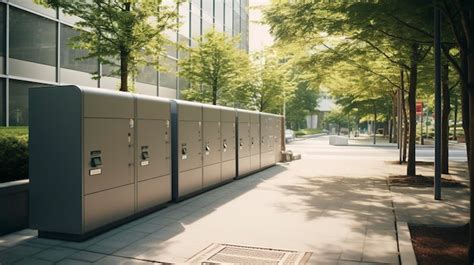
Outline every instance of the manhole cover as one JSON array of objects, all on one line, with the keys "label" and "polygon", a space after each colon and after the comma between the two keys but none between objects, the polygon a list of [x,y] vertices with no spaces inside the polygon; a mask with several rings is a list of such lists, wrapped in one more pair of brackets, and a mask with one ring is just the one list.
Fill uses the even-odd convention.
[{"label": "manhole cover", "polygon": [[186,262],[193,263],[201,263],[205,264],[222,263],[254,264],[306,264],[311,256],[312,252],[302,252],[276,249],[242,246],[226,244],[212,244],[193,256]]}]

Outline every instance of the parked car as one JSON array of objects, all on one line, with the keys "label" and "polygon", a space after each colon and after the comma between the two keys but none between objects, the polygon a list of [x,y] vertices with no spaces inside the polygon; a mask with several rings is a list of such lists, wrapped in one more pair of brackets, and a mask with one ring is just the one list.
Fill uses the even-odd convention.
[{"label": "parked car", "polygon": [[285,142],[288,143],[294,140],[295,138],[295,133],[294,131],[290,129],[286,129],[285,132]]}]

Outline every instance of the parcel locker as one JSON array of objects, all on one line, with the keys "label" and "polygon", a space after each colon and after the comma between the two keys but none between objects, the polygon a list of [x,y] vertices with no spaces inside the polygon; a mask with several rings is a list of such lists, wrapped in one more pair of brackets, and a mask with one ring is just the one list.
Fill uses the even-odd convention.
[{"label": "parcel locker", "polygon": [[160,98],[142,95],[136,95],[136,116],[137,148],[135,154],[137,182],[136,189],[136,193],[137,211],[143,211],[151,209],[163,204],[171,200],[171,145],[170,104],[169,100]]},{"label": "parcel locker", "polygon": [[274,125],[272,114],[264,113],[260,113],[261,131],[261,154],[260,152],[261,169],[272,165],[275,163],[274,138],[274,129],[273,123]]},{"label": "parcel locker", "polygon": [[250,133],[251,127],[251,113],[252,112],[238,109],[237,112],[238,129],[237,146],[237,150],[238,158],[237,162],[238,170],[238,177],[245,176],[251,172],[251,160],[250,162],[251,156],[250,149],[251,137]]},{"label": "parcel locker", "polygon": [[30,134],[29,145],[30,157],[29,161],[30,179],[29,195],[30,199],[30,227],[39,230],[39,236],[79,240],[92,232],[135,214],[135,170],[134,163],[135,141],[135,107],[133,95],[100,89],[88,89],[71,86],[49,87],[30,90],[29,99],[30,120],[29,129]]},{"label": "parcel locker", "polygon": [[282,153],[281,155],[282,149],[282,118],[280,115],[276,115],[273,117],[274,127],[274,146],[275,158],[275,162],[280,162],[282,159]]},{"label": "parcel locker", "polygon": [[252,171],[256,171],[260,169],[261,168],[260,159],[260,114],[257,112],[254,112],[250,113],[250,170]]},{"label": "parcel locker", "polygon": [[236,148],[235,150],[236,142],[236,113],[235,109],[221,107],[221,148],[222,149],[221,154],[221,178],[223,182],[231,180],[236,176]]},{"label": "parcel locker", "polygon": [[222,148],[221,145],[221,112],[219,106],[203,105],[202,113],[203,117],[202,127],[203,141],[203,188],[215,186],[221,182],[221,152]]},{"label": "parcel locker", "polygon": [[175,201],[191,195],[203,189],[203,178],[202,173],[203,163],[202,122],[202,104],[176,100],[171,100],[172,124],[172,139],[174,139],[172,146],[172,196]]}]

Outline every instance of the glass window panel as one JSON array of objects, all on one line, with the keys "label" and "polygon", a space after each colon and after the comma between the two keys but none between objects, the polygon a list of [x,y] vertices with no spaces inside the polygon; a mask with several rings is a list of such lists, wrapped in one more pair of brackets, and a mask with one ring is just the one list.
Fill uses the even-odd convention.
[{"label": "glass window panel", "polygon": [[27,82],[23,81],[11,80],[9,82],[9,97],[10,95],[9,104],[9,122],[10,126],[24,126],[28,125],[28,92],[29,88],[36,87],[41,87],[46,85],[37,83]]},{"label": "glass window panel", "polygon": [[56,66],[56,39],[57,31],[56,22],[51,21],[49,20],[15,8],[10,8],[10,41],[9,45],[10,49],[10,57],[16,59],[48,65],[52,66]]},{"label": "glass window panel", "polygon": [[154,85],[158,84],[157,83],[157,72],[154,66],[145,66],[140,70],[136,79],[138,82]]},{"label": "glass window panel", "polygon": [[65,25],[61,25],[60,44],[60,64],[62,68],[65,68],[89,73],[93,73],[97,72],[98,68],[98,64],[96,59],[92,58],[84,60],[79,60],[77,59],[87,55],[87,51],[79,49],[73,49],[71,46],[71,42],[70,38],[77,36],[79,32],[70,27]]},{"label": "glass window panel", "polygon": [[6,126],[6,96],[5,79],[0,79],[0,126]]},{"label": "glass window panel", "polygon": [[240,9],[240,0],[234,0],[233,7],[234,11],[239,11]]},{"label": "glass window panel", "polygon": [[180,25],[179,32],[180,34],[185,36],[189,38],[190,34],[190,5],[188,2],[184,2],[179,5],[179,14],[180,16],[179,21]]},{"label": "glass window panel", "polygon": [[57,17],[56,10],[51,8],[47,8],[41,5],[34,3],[34,0],[10,0],[10,2],[26,8],[39,13],[47,15],[53,17]]},{"label": "glass window panel", "polygon": [[201,34],[201,20],[199,15],[193,12],[191,16],[191,37],[194,38],[199,37]]},{"label": "glass window panel", "polygon": [[5,4],[1,3],[0,4],[0,56],[4,57],[5,53],[6,32],[5,30],[6,28],[6,17]]},{"label": "glass window panel", "polygon": [[215,22],[218,24],[224,24],[224,1],[222,0],[216,0],[215,3],[215,8],[214,12]]},{"label": "glass window panel", "polygon": [[163,67],[167,70],[165,71],[160,72],[160,86],[176,89],[177,88],[176,75],[176,69],[177,65],[176,60],[168,58],[163,59]]},{"label": "glass window panel", "polygon": [[232,31],[233,12],[232,9],[232,0],[226,0],[225,3],[225,15],[224,13],[225,19],[225,24],[226,32],[231,33]]},{"label": "glass window panel", "polygon": [[206,20],[202,20],[202,30],[203,34],[205,34],[211,30],[213,26],[213,23]]},{"label": "glass window panel", "polygon": [[[213,9],[214,1],[212,0],[202,0],[202,9],[203,13],[205,13],[211,16],[213,16]],[[218,1],[220,0],[216,0]]]},{"label": "glass window panel", "polygon": [[240,18],[238,13],[236,12],[234,12],[233,30],[233,35],[238,35],[240,32]]}]

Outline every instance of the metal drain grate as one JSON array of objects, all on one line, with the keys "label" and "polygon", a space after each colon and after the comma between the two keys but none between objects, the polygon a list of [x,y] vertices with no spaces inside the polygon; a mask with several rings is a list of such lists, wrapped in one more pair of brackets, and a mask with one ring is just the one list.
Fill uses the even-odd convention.
[{"label": "metal drain grate", "polygon": [[306,264],[311,256],[312,252],[299,252],[295,251],[264,248],[223,244],[212,244],[193,256],[186,262],[193,263],[201,263],[205,264],[222,263],[253,264]]}]

